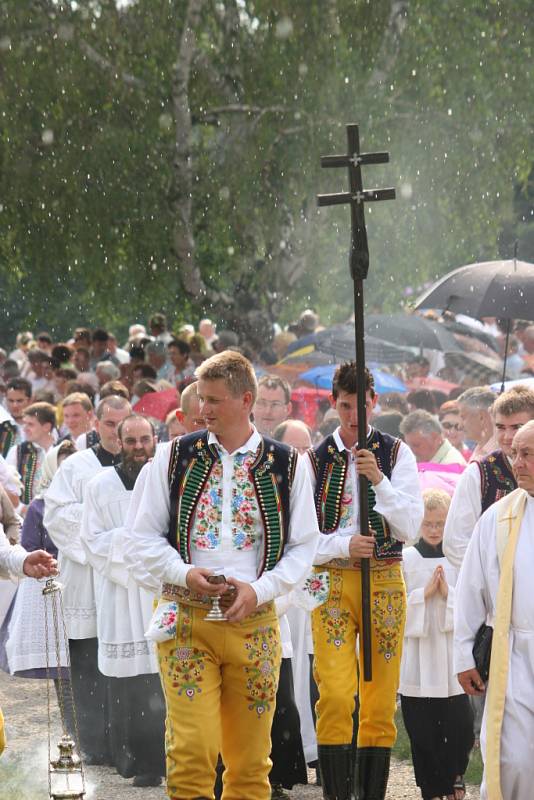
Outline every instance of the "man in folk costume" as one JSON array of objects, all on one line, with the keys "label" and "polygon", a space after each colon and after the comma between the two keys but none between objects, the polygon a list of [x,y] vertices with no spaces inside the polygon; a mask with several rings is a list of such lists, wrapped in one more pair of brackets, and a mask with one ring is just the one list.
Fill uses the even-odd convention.
[{"label": "man in folk costume", "polygon": [[[43,550],[39,550],[29,553],[19,544],[11,545],[0,524],[0,579],[19,578],[26,576],[37,578],[46,577],[54,573],[57,565],[53,556]],[[4,719],[0,708],[0,756],[7,745],[4,728]]]},{"label": "man in folk costume", "polygon": [[121,776],[127,778],[134,776],[134,786],[158,786],[165,771],[164,746],[164,729],[165,709],[154,646],[144,635],[151,619],[154,594],[143,589],[132,581],[124,561],[125,524],[133,489],[141,468],[154,456],[156,440],[152,424],[141,415],[129,415],[121,422],[118,429],[122,460],[112,468],[101,471],[86,485],[80,538],[94,572],[98,646],[98,665],[100,672],[109,678],[109,731],[112,761]]},{"label": "man in folk costume", "polygon": [[[455,649],[454,662],[460,684],[469,695],[486,695],[481,745],[484,762],[484,774],[481,790],[481,800],[524,800],[531,797],[534,783],[534,760],[532,756],[532,732],[534,728],[534,603],[532,589],[532,567],[534,553],[534,421],[529,421],[515,434],[511,452],[512,464],[518,488],[492,505],[482,516],[475,528],[466,553],[457,586],[455,612]],[[477,630],[489,619],[494,627],[488,685],[485,686],[475,665],[473,647]]]},{"label": "man in folk costume", "polygon": [[37,402],[25,408],[23,418],[24,441],[12,447],[6,459],[7,464],[16,470],[21,477],[22,485],[19,505],[16,509],[18,513],[24,514],[34,495],[38,485],[43,461],[46,454],[55,443],[54,433],[56,426],[55,407],[45,402]]},{"label": "man in folk costume", "polygon": [[[238,352],[224,351],[204,361],[197,371],[201,414],[208,430],[187,435],[159,447],[146,475],[144,490],[130,536],[127,557],[134,577],[150,588],[154,581],[163,583],[162,604],[155,616],[162,628],[168,623],[168,634],[159,640],[158,653],[167,708],[166,739],[168,796],[174,800],[213,799],[218,753],[225,764],[222,797],[227,800],[269,800],[270,738],[281,654],[279,627],[273,600],[301,581],[312,565],[318,534],[311,487],[305,465],[294,449],[261,436],[249,421],[258,388],[252,365]],[[221,595],[227,621],[213,622],[206,619],[213,597]],[[214,571],[224,573],[226,583],[213,584]]]},{"label": "man in folk costume", "polygon": [[[360,800],[377,800],[385,796],[389,769],[390,752],[397,736],[394,721],[406,607],[406,593],[401,568],[403,542],[417,539],[423,508],[414,455],[403,442],[368,426],[367,450],[356,450],[358,435],[356,365],[351,361],[338,368],[333,380],[332,403],[339,415],[340,426],[309,453],[309,466],[314,478],[316,509],[321,532],[315,560],[316,574],[327,573],[328,599],[312,612],[316,680],[320,697],[316,706],[318,751],[324,796],[328,800],[349,800],[354,787]],[[371,570],[372,656],[372,681],[364,683],[362,668],[358,688],[357,639],[362,630],[361,593],[361,558],[369,558]],[[373,536],[362,536],[359,530],[358,474],[363,474],[369,480],[369,517]],[[354,698],[358,691],[360,704],[356,772],[352,750]],[[377,399],[372,374],[366,370],[366,408],[368,421]]]},{"label": "man in folk costume", "polygon": [[17,427],[15,422],[11,416],[0,403],[0,456],[5,458],[8,454],[11,447],[15,445],[17,436]]},{"label": "man in folk costume", "polygon": [[101,439],[100,444],[77,453],[65,461],[54,477],[46,494],[43,523],[58,550],[66,625],[68,634],[74,697],[78,713],[81,746],[87,761],[94,763],[107,763],[108,756],[105,711],[107,689],[105,680],[98,670],[97,653],[96,609],[92,567],[89,563],[80,536],[83,506],[87,484],[96,474],[120,461],[120,447],[117,430],[120,422],[131,413],[130,404],[122,397],[110,396],[101,401],[96,412],[98,429]]},{"label": "man in folk costume", "polygon": [[498,448],[478,461],[470,464],[460,477],[454,492],[445,527],[443,543],[443,552],[451,563],[459,569],[461,565],[474,528],[482,513],[488,509],[492,504],[517,488],[516,480],[511,467],[510,455],[513,438],[516,432],[528,421],[534,419],[534,391],[525,386],[518,385],[496,397],[492,409]]}]

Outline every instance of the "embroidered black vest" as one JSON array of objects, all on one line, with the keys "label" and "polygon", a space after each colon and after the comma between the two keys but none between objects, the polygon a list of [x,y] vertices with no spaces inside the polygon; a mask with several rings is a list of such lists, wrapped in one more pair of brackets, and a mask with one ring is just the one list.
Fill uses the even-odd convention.
[{"label": "embroidered black vest", "polygon": [[[258,575],[273,568],[282,556],[289,531],[290,495],[297,459],[297,450],[263,436],[257,456],[249,471],[251,481],[254,487],[264,527],[264,551]],[[174,440],[171,449],[168,474],[171,506],[168,539],[171,545],[177,549],[185,563],[191,563],[190,542],[196,507],[215,463],[219,460],[217,449],[208,443],[207,431],[189,434]]]},{"label": "embroidered black vest", "polygon": [[481,483],[481,495],[482,513],[497,501],[513,491],[517,488],[517,484],[510,466],[508,460],[501,450],[495,450],[484,458],[477,462],[480,473]]},{"label": "embroidered black vest", "polygon": [[[318,446],[309,451],[310,457],[316,476],[315,501],[319,527],[323,533],[333,533],[339,525],[343,492],[348,470],[348,454],[345,449],[339,452],[332,434],[323,440]],[[386,520],[375,509],[376,495],[370,482],[368,486],[369,498],[369,523],[376,533],[375,559],[380,560],[402,560],[402,542],[396,540],[392,537]],[[390,479],[400,446],[400,440],[372,428],[367,441],[367,447],[375,455],[379,468],[388,479]]]},{"label": "embroidered black vest", "polygon": [[15,424],[8,420],[4,420],[0,425],[0,455],[6,458],[9,451],[15,443],[17,434],[17,429]]},{"label": "embroidered black vest", "polygon": [[34,444],[28,441],[26,441],[17,446],[17,468],[22,480],[21,502],[25,505],[29,504],[33,498],[34,491],[36,487],[34,486],[36,473],[38,466],[38,451]]}]

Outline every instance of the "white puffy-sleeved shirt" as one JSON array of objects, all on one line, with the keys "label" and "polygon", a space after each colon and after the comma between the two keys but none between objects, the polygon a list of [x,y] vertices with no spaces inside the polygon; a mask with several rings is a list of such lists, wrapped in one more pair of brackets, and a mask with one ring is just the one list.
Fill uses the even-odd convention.
[{"label": "white puffy-sleeved shirt", "polygon": [[446,556],[453,565],[460,569],[475,527],[482,514],[482,491],[480,470],[477,463],[471,462],[460,477],[456,486],[449,509],[444,532],[443,549]]},{"label": "white puffy-sleeved shirt", "polygon": [[7,579],[11,577],[24,577],[23,566],[28,553],[21,545],[11,545],[3,530],[3,527],[0,523],[0,578]]},{"label": "white puffy-sleeved shirt", "polygon": [[[417,541],[424,511],[415,457],[407,445],[401,441],[398,451],[397,458],[390,480],[384,475],[380,483],[373,487],[376,497],[375,510],[386,519],[393,537],[399,541],[407,543]],[[359,484],[353,452],[343,444],[339,427],[332,434],[339,452],[348,451],[348,466],[342,500],[342,508],[339,525],[336,531],[326,534],[320,532],[315,561],[315,565],[322,565],[334,559],[349,557],[350,538],[354,534],[359,533]],[[306,456],[307,468],[314,487],[315,475],[309,456]]]},{"label": "white puffy-sleeved shirt", "polygon": [[[464,693],[454,672],[453,657],[453,621],[455,588],[458,572],[445,557],[423,557],[416,547],[407,547],[403,554],[403,571],[407,592],[407,612],[401,666],[399,693],[411,697],[447,697]],[[439,591],[425,600],[424,591],[437,566],[442,566],[448,586],[448,596],[444,599]]]},{"label": "white puffy-sleeved shirt", "polygon": [[4,458],[0,454],[0,482],[5,490],[16,496],[20,495],[22,484],[17,469],[10,466]]},{"label": "white puffy-sleeved shirt", "polygon": [[139,499],[136,485],[133,501],[137,511],[130,533],[126,556],[135,578],[149,589],[156,583],[169,583],[185,587],[187,573],[192,566],[224,570],[225,576],[252,583],[260,605],[290,591],[307,573],[313,561],[317,541],[318,529],[311,486],[305,465],[298,457],[290,497],[289,533],[283,556],[273,569],[258,576],[263,548],[263,526],[253,491],[247,477],[248,466],[254,459],[261,442],[260,435],[254,427],[249,439],[233,453],[228,453],[213,433],[208,433],[208,443],[216,447],[220,458],[215,464],[207,484],[199,499],[193,519],[191,543],[191,564],[185,564],[179,553],[167,540],[170,517],[170,495],[168,477],[169,460],[172,443],[161,445],[143,477],[142,495]]},{"label": "white puffy-sleeved shirt", "polygon": [[43,523],[59,552],[58,561],[60,575],[59,579],[63,586],[63,600],[68,636],[73,639],[96,638],[96,609],[93,582],[93,572],[82,543],[80,533],[85,489],[89,481],[97,474],[108,467],[103,467],[92,448],[74,454],[63,462],[54,477],[46,493]]},{"label": "white puffy-sleeved shirt", "polygon": [[153,643],[145,639],[144,633],[147,629],[152,615],[154,595],[136,584],[131,578],[124,560],[124,545],[127,531],[125,525],[132,492],[125,485],[115,468],[109,468],[99,473],[88,482],[85,491],[81,528],[81,541],[86,553],[88,563],[93,567],[96,606],[99,670],[106,676],[121,678],[157,672],[157,664]]}]

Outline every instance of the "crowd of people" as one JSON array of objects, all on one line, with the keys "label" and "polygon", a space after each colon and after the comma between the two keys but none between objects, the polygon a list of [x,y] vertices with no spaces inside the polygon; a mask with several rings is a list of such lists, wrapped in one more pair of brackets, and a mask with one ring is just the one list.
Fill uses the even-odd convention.
[{"label": "crowd of people", "polygon": [[[331,392],[315,392],[303,410],[298,386],[279,365],[293,341],[307,342],[318,326],[318,316],[307,309],[291,330],[274,332],[272,346],[258,354],[231,331],[219,331],[209,319],[170,332],[163,313],[131,327],[123,348],[105,328],[76,328],[68,342],[54,342],[49,333],[19,333],[13,351],[0,350],[0,563],[3,577],[42,577],[60,568],[68,646],[48,670],[42,587],[36,580],[0,583],[0,668],[14,676],[38,679],[53,676],[67,730],[79,740],[85,763],[108,764],[137,786],[155,786],[165,775],[170,799],[283,797],[315,767],[326,800],[384,799],[396,733],[395,714],[399,706],[411,745],[415,778],[424,800],[463,800],[470,752],[479,739],[486,766],[481,796],[526,799],[534,776],[529,750],[532,713],[532,614],[528,590],[531,520],[534,491],[534,390],[521,383],[498,394],[485,385],[435,383],[431,356],[419,354],[396,368],[411,388],[405,393],[376,393],[372,370],[366,370],[366,386],[358,386],[353,361],[336,367]],[[361,559],[370,561],[372,681],[362,679]],[[519,324],[513,341],[518,374],[530,375],[529,326]],[[490,672],[484,672],[477,643],[488,622],[494,629]],[[358,450],[357,394],[366,395],[367,448]],[[368,496],[370,531],[359,530],[359,496],[363,486]],[[211,622],[218,606],[224,622]]]}]

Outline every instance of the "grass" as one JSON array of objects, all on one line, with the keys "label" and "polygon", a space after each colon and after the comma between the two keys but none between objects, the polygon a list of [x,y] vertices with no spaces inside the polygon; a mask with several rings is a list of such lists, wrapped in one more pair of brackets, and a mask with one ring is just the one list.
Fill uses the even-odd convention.
[{"label": "grass", "polygon": [[[395,720],[398,732],[396,744],[393,749],[393,756],[399,760],[411,762],[411,751],[409,738],[405,729],[400,709],[397,709]],[[480,749],[478,748],[472,750],[468,767],[464,777],[466,782],[473,785],[479,786],[481,782],[482,778],[483,767]]]}]

